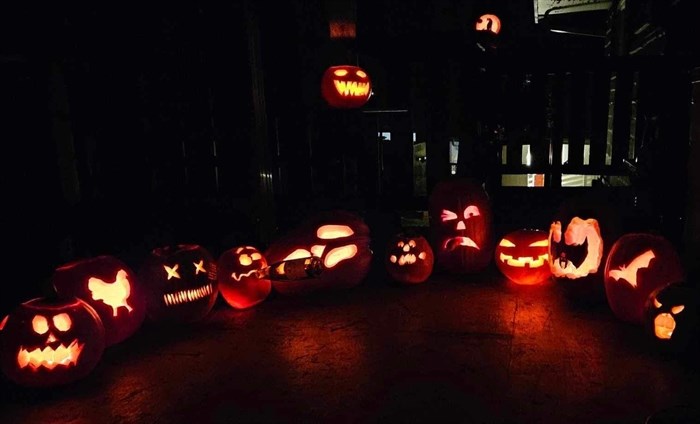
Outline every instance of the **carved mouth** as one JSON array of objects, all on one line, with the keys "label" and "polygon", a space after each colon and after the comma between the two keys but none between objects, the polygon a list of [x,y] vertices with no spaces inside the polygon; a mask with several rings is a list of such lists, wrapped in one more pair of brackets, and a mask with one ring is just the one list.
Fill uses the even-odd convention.
[{"label": "carved mouth", "polygon": [[448,251],[452,251],[460,247],[468,247],[475,248],[480,250],[479,246],[471,239],[469,237],[460,236],[456,237],[447,239],[444,243],[443,248]]},{"label": "carved mouth", "polygon": [[662,313],[655,317],[654,324],[654,328],[656,337],[660,339],[666,340],[671,339],[673,332],[675,329],[676,324],[675,320],[671,314],[667,313]]},{"label": "carved mouth", "polygon": [[369,93],[369,83],[365,82],[347,81],[334,80],[334,85],[338,93],[344,96],[361,97],[366,97]]},{"label": "carved mouth", "polygon": [[544,265],[548,260],[548,254],[544,254],[540,255],[536,258],[530,257],[519,257],[515,258],[512,256],[501,253],[499,259],[503,262],[510,266],[517,267],[521,267],[538,268]]},{"label": "carved mouth", "polygon": [[244,273],[239,274],[235,273],[231,273],[233,274],[231,275],[234,280],[239,281],[243,278],[245,277],[249,277],[257,274],[258,270],[254,269]]},{"label": "carved mouth", "polygon": [[79,343],[76,338],[70,345],[66,346],[62,344],[55,348],[47,346],[43,349],[36,348],[30,351],[20,346],[17,356],[17,362],[20,368],[32,367],[33,371],[43,367],[50,370],[59,366],[68,367],[75,366],[84,347],[84,343]]},{"label": "carved mouth", "polygon": [[195,301],[207,297],[213,293],[213,288],[211,284],[207,284],[207,285],[194,289],[183,290],[172,293],[164,294],[163,297],[164,303],[168,306],[172,306]]},{"label": "carved mouth", "polygon": [[416,263],[420,258],[421,260],[425,259],[426,254],[423,252],[417,256],[411,253],[403,254],[398,257],[398,259],[396,255],[390,255],[389,259],[391,263],[396,264],[400,266],[409,265]]}]

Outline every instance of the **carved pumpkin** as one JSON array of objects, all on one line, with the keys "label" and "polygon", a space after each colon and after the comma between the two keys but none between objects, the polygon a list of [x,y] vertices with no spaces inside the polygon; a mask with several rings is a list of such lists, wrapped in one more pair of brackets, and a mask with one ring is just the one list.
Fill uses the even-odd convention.
[{"label": "carved pumpkin", "polygon": [[217,261],[219,291],[226,302],[232,307],[238,309],[245,309],[256,305],[266,299],[272,288],[270,279],[259,279],[256,272],[268,266],[267,260],[257,248],[250,246],[239,246],[227,250],[220,255]]},{"label": "carved pumpkin", "polygon": [[644,325],[647,333],[657,346],[662,346],[673,352],[689,350],[688,347],[695,343],[692,347],[697,348],[698,338],[698,293],[696,288],[688,285],[682,281],[678,281],[657,289],[650,294],[645,305],[644,320]]},{"label": "carved pumpkin", "polygon": [[273,263],[314,256],[319,257],[323,263],[324,271],[317,277],[297,280],[281,281],[272,280],[273,289],[281,294],[299,294],[324,289],[342,289],[354,287],[361,283],[369,272],[372,259],[371,243],[369,228],[362,217],[353,212],[341,210],[331,210],[317,213],[283,236],[273,241],[264,254],[269,263]]},{"label": "carved pumpkin", "polygon": [[500,20],[496,15],[490,14],[485,14],[480,16],[475,25],[475,31],[484,31],[489,32],[496,35],[500,32],[501,28],[501,24]]},{"label": "carved pumpkin", "polygon": [[171,246],[167,246],[153,249],[139,269],[138,278],[145,288],[147,293],[147,315],[153,322],[183,322],[200,320],[212,310],[218,294],[217,271],[216,264],[210,253],[204,247],[194,244],[182,244]]},{"label": "carved pumpkin", "polygon": [[497,267],[504,276],[515,283],[523,285],[531,285],[541,283],[550,277],[551,273],[548,258],[548,233],[544,231],[535,229],[521,229],[512,232],[503,237],[495,249],[495,260]]},{"label": "carved pumpkin", "polygon": [[490,200],[486,191],[476,180],[468,179],[456,179],[439,182],[432,191],[429,198],[429,207],[431,242],[435,256],[437,269],[451,273],[472,273],[480,271],[487,267],[493,256],[493,216]]},{"label": "carved pumpkin", "polygon": [[85,302],[74,297],[58,299],[38,298],[22,303],[0,323],[0,335],[2,339],[0,357],[1,369],[8,378],[20,385],[30,387],[46,387],[71,383],[87,376],[98,364],[105,348],[105,330],[97,312]]},{"label": "carved pumpkin", "polygon": [[607,258],[604,274],[604,281],[607,300],[612,311],[621,320],[641,325],[643,323],[644,309],[649,296],[652,292],[671,283],[685,279],[684,270],[680,257],[671,242],[659,235],[640,233],[631,233],[622,236],[614,243]]},{"label": "carved pumpkin", "polygon": [[385,267],[389,275],[394,281],[407,284],[418,284],[426,281],[432,273],[434,262],[434,255],[431,247],[427,239],[419,235],[401,234],[397,234],[388,241],[385,256]]},{"label": "carved pumpkin", "polygon": [[324,73],[322,78],[321,87],[322,95],[328,105],[334,108],[358,108],[364,105],[369,99],[372,93],[372,84],[369,76],[361,67],[350,65],[330,66]]},{"label": "carved pumpkin", "polygon": [[110,346],[124,340],[133,334],[139,329],[146,317],[146,305],[145,294],[142,287],[136,282],[135,273],[123,262],[115,257],[106,255],[78,260],[64,265],[56,269],[52,277],[52,284],[59,295],[69,297],[75,296],[87,302],[99,315],[105,328],[106,345]]}]

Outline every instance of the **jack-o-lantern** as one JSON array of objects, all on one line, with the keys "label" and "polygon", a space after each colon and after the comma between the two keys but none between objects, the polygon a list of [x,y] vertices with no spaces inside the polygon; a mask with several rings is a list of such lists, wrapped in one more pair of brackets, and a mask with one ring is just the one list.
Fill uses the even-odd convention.
[{"label": "jack-o-lantern", "polygon": [[243,309],[255,306],[267,298],[271,291],[271,280],[263,278],[258,278],[258,272],[268,266],[266,259],[257,248],[250,246],[238,246],[225,251],[221,254],[217,260],[219,291],[226,302],[232,307],[238,309]]},{"label": "jack-o-lantern", "polygon": [[146,316],[146,306],[145,293],[136,280],[135,273],[123,262],[117,258],[109,255],[103,255],[96,257],[83,259],[68,263],[56,269],[52,277],[52,283],[57,293],[62,296],[74,296],[80,298],[90,304],[100,316],[105,328],[107,346],[121,342],[136,332],[142,324]]},{"label": "jack-o-lantern", "polygon": [[38,298],[22,303],[0,323],[0,336],[1,340],[0,363],[5,376],[20,385],[30,387],[47,387],[71,383],[87,376],[98,364],[105,348],[105,331],[98,313],[82,299],[74,298]]},{"label": "jack-o-lantern", "polygon": [[562,224],[559,220],[551,224],[549,236],[549,261],[552,274],[557,277],[576,279],[597,273],[601,265],[603,258],[604,243],[598,221],[593,218],[584,219],[577,216],[572,218],[570,222]]},{"label": "jack-o-lantern", "polygon": [[615,315],[621,320],[639,324],[643,324],[644,309],[649,295],[654,291],[674,282],[686,279],[682,262],[676,250],[670,241],[660,235],[641,233],[630,233],[622,236],[614,243],[607,258],[604,274],[605,291],[609,306]]},{"label": "jack-o-lantern", "polygon": [[334,108],[358,108],[363,106],[369,99],[372,93],[372,84],[369,76],[361,67],[350,65],[340,65],[327,68],[322,77],[321,88],[322,95],[328,105]]},{"label": "jack-o-lantern", "polygon": [[385,256],[385,267],[387,272],[392,279],[397,282],[407,284],[413,284],[422,283],[426,281],[432,273],[434,262],[434,256],[432,248],[426,238],[420,235],[402,234],[396,235],[389,240],[387,244]]},{"label": "jack-o-lantern", "polygon": [[644,316],[644,328],[654,343],[675,352],[684,351],[690,347],[697,348],[699,334],[698,297],[697,289],[682,281],[678,281],[657,289],[650,294],[645,305]]},{"label": "jack-o-lantern", "polygon": [[478,272],[486,268],[492,259],[494,243],[493,237],[493,215],[489,197],[483,186],[475,180],[466,178],[448,180],[437,183],[429,196],[429,207],[431,242],[435,256],[437,270],[453,273],[471,273]]},{"label": "jack-o-lantern", "polygon": [[475,31],[484,31],[489,32],[496,35],[500,32],[501,28],[501,22],[499,18],[495,15],[491,14],[485,14],[480,16],[475,25]]},{"label": "jack-o-lantern", "polygon": [[320,258],[323,264],[323,271],[317,277],[283,281],[272,280],[273,289],[283,295],[300,294],[323,289],[344,289],[356,286],[364,280],[369,272],[372,260],[371,241],[369,228],[362,217],[353,212],[342,210],[331,210],[317,213],[283,236],[273,241],[264,254],[270,264],[294,259],[307,258],[313,256]]},{"label": "jack-o-lantern", "polygon": [[145,288],[147,293],[147,314],[150,320],[157,322],[181,322],[196,321],[205,317],[214,306],[218,293],[217,270],[216,263],[209,252],[200,245],[192,244],[181,244],[153,249],[140,268],[138,274],[138,279]]},{"label": "jack-o-lantern", "polygon": [[503,237],[495,249],[495,260],[497,267],[505,277],[518,284],[525,285],[531,285],[540,283],[548,279],[551,274],[548,258],[548,235],[546,231],[535,229],[521,229],[512,232]]}]

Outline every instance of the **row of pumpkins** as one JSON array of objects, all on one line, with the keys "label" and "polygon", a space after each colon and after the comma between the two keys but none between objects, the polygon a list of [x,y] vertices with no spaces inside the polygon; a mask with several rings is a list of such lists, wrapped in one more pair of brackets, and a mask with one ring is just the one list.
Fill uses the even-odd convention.
[{"label": "row of pumpkins", "polygon": [[[199,244],[183,244],[152,249],[136,273],[117,257],[106,255],[77,260],[57,268],[50,279],[56,296],[28,300],[0,321],[0,363],[3,373],[20,386],[43,387],[69,383],[87,376],[98,363],[105,348],[131,337],[146,319],[163,323],[194,321],[204,318],[212,309],[219,294],[233,309],[251,308],[265,300],[273,289],[284,296],[326,289],[345,289],[359,285],[368,275],[373,256],[369,227],[358,213],[340,210],[320,212],[273,242],[264,253],[252,246],[236,246],[222,253],[217,259]],[[430,241],[419,234],[397,234],[388,241],[383,261],[389,279],[408,285],[425,283],[436,269],[446,273],[469,274],[481,272],[494,260],[501,273],[516,284],[533,285],[552,278],[585,288],[604,287],[607,301],[615,315],[624,321],[647,326],[658,340],[669,341],[683,331],[694,334],[696,313],[693,293],[688,294],[682,263],[671,242],[652,233],[630,233],[617,238],[608,250],[604,218],[591,211],[585,217],[577,210],[567,211],[572,217],[558,216],[549,229],[517,229],[495,243],[491,202],[482,185],[471,179],[454,179],[437,184],[429,197]],[[322,273],[306,278],[304,273],[287,273],[284,266],[315,257],[322,263]]]}]

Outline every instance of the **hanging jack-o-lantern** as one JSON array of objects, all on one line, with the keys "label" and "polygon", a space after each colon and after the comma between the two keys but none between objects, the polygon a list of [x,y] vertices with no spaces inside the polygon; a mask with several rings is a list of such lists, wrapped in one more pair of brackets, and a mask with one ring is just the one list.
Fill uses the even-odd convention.
[{"label": "hanging jack-o-lantern", "polygon": [[475,31],[484,31],[489,32],[496,35],[500,32],[501,28],[501,21],[496,15],[492,14],[485,14],[480,16],[475,25]]},{"label": "hanging jack-o-lantern", "polygon": [[614,243],[607,258],[604,273],[604,279],[606,295],[610,308],[619,319],[641,325],[643,323],[644,309],[649,296],[652,292],[674,282],[685,280],[685,274],[681,259],[672,243],[661,235],[642,233],[630,233],[622,236]]},{"label": "hanging jack-o-lantern", "polygon": [[327,68],[322,77],[321,88],[322,95],[328,105],[334,108],[359,108],[366,104],[372,93],[372,84],[369,76],[361,67],[350,65],[339,65]]},{"label": "hanging jack-o-lantern", "polygon": [[62,296],[74,296],[82,299],[92,306],[99,315],[105,328],[107,347],[120,342],[132,335],[139,329],[146,317],[146,302],[144,290],[138,283],[134,272],[122,261],[108,254],[96,257],[78,260],[64,265],[56,269],[52,277],[52,284],[57,293]]},{"label": "hanging jack-o-lantern", "polygon": [[264,278],[258,278],[258,272],[268,266],[266,258],[257,248],[250,246],[239,246],[227,250],[220,255],[217,261],[219,291],[226,302],[232,307],[238,309],[245,309],[256,305],[265,300],[271,292],[271,280]]},{"label": "hanging jack-o-lantern", "polygon": [[37,298],[23,303],[0,322],[0,336],[1,340],[0,363],[3,372],[11,380],[20,385],[30,387],[47,387],[71,383],[87,376],[98,364],[105,348],[105,331],[98,313],[82,299],[74,298]]},{"label": "hanging jack-o-lantern", "polygon": [[192,244],[171,245],[154,249],[141,266],[138,273],[138,278],[145,288],[147,293],[147,315],[153,322],[181,322],[194,321],[204,318],[214,306],[218,293],[217,270],[216,262],[208,251],[200,245]]},{"label": "hanging jack-o-lantern", "polygon": [[318,277],[286,281],[272,280],[273,289],[280,294],[299,294],[324,289],[342,289],[354,287],[361,283],[369,273],[372,257],[370,233],[369,228],[362,217],[353,212],[342,210],[330,210],[317,213],[307,219],[300,225],[272,242],[264,254],[270,264],[294,259],[307,258],[313,256],[320,258],[323,264],[323,271]]},{"label": "hanging jack-o-lantern", "polygon": [[385,256],[385,267],[388,274],[394,281],[406,284],[416,284],[425,282],[432,274],[434,263],[434,256],[432,248],[426,238],[420,235],[414,235],[402,233],[396,235],[389,240],[387,244]]},{"label": "hanging jack-o-lantern", "polygon": [[452,273],[471,273],[478,272],[486,268],[492,259],[494,243],[493,236],[493,215],[489,197],[483,186],[475,180],[466,178],[438,182],[429,196],[429,207],[431,242],[436,260],[436,269]]},{"label": "hanging jack-o-lantern", "polygon": [[497,267],[505,277],[518,284],[525,285],[531,285],[541,283],[551,276],[548,257],[548,233],[542,230],[534,229],[521,229],[512,232],[503,237],[495,249],[495,260]]},{"label": "hanging jack-o-lantern", "polygon": [[644,316],[644,326],[648,335],[654,343],[673,352],[692,351],[698,347],[699,337],[698,293],[696,288],[683,281],[677,281],[655,290],[650,294],[645,305]]}]

